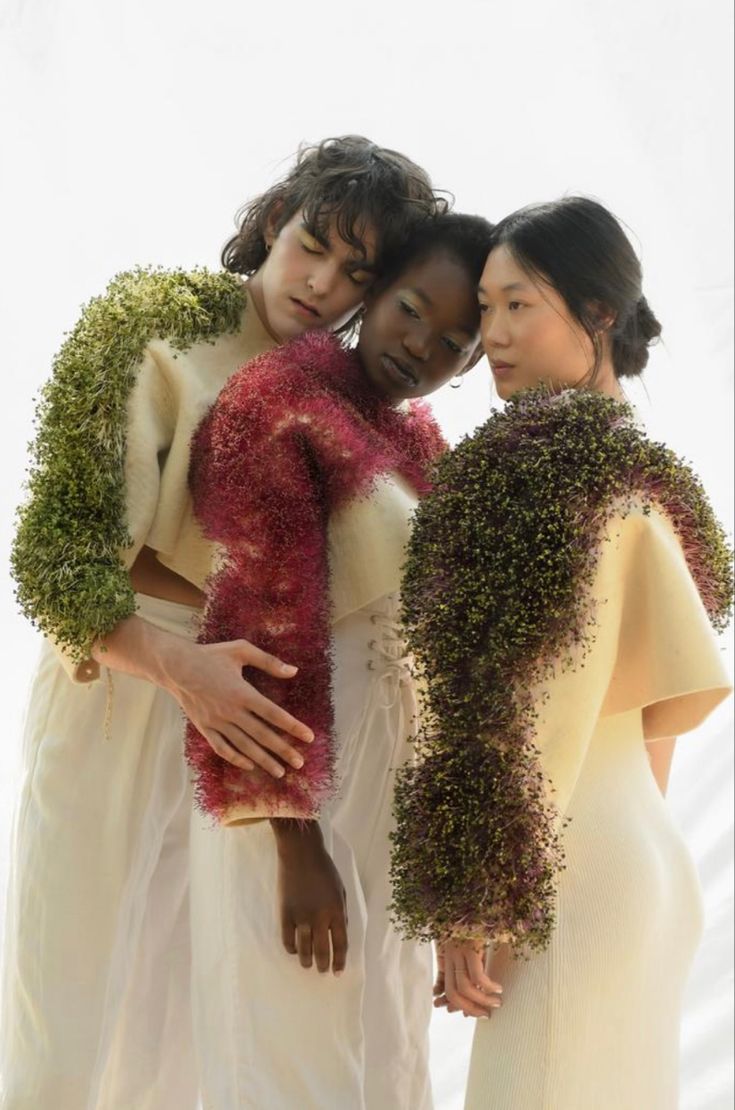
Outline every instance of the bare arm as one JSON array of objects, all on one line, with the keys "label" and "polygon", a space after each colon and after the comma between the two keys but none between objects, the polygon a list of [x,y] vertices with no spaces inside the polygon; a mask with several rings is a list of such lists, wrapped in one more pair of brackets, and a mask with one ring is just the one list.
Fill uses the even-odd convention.
[{"label": "bare arm", "polygon": [[671,766],[675,748],[676,738],[665,738],[645,743],[653,775],[661,792],[662,796],[666,796]]},{"label": "bare arm", "polygon": [[278,779],[284,774],[283,765],[268,752],[298,768],[303,765],[303,757],[274,727],[307,744],[314,738],[311,730],[258,692],[242,675],[243,666],[255,667],[278,678],[289,679],[297,670],[255,647],[245,640],[211,644],[198,644],[160,629],[135,615],[122,621],[94,647],[92,654],[97,661],[110,669],[142,678],[170,692],[216,753],[225,760],[248,771],[258,765]]}]

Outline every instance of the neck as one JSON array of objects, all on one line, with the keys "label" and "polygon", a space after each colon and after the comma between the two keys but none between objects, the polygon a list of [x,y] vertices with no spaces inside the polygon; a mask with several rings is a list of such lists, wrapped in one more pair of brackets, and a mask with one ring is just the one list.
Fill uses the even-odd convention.
[{"label": "neck", "polygon": [[625,395],[618,379],[615,373],[611,358],[606,355],[602,360],[593,381],[590,386],[595,391],[606,395],[618,401],[625,401]]},{"label": "neck", "polygon": [[261,270],[257,270],[247,282],[247,289],[252,301],[253,305],[262,324],[267,333],[279,345],[282,341],[281,337],[275,333],[271,326],[267,315],[263,290],[262,285],[262,277]]}]

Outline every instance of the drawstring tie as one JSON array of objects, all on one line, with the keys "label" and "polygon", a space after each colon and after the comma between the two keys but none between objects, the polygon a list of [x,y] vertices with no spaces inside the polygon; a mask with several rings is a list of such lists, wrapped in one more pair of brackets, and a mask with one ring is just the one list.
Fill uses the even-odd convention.
[{"label": "drawstring tie", "polygon": [[370,620],[376,630],[376,635],[367,645],[375,657],[368,660],[367,665],[368,669],[380,672],[378,680],[382,689],[382,708],[389,709],[393,707],[401,695],[402,688],[409,684],[412,678],[412,657],[408,651],[401,624],[390,614],[383,612],[375,612],[370,615]]}]

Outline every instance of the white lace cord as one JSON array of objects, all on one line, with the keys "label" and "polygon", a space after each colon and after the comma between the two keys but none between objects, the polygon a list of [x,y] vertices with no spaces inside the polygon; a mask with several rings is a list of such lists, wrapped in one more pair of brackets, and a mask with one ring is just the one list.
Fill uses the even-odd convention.
[{"label": "white lace cord", "polygon": [[402,634],[402,626],[392,615],[382,612],[371,613],[370,621],[376,628],[376,635],[367,646],[377,655],[378,659],[369,659],[367,665],[369,670],[380,671],[378,680],[384,692],[383,708],[390,709],[395,705],[402,692],[402,688],[412,680],[412,658],[408,652]]}]

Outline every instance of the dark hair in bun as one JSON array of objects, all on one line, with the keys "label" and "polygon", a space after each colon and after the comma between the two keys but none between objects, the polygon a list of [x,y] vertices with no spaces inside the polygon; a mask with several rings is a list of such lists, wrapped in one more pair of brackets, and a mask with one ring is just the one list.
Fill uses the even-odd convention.
[{"label": "dark hair in bun", "polygon": [[623,320],[617,318],[611,330],[613,363],[617,377],[635,376],[640,374],[647,364],[649,355],[648,347],[661,335],[661,326],[645,298],[642,294],[629,316]]},{"label": "dark hair in bun", "polygon": [[563,298],[572,316],[578,320],[592,341],[596,356],[592,377],[597,372],[602,354],[601,336],[606,330],[611,338],[613,367],[618,378],[640,375],[648,361],[649,347],[661,335],[661,326],[643,295],[641,267],[635,251],[617,219],[600,203],[584,197],[573,196],[519,210],[502,220],[493,231],[491,249],[504,245],[527,272],[551,284]]}]

